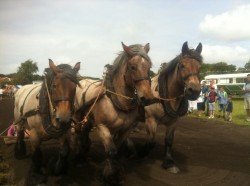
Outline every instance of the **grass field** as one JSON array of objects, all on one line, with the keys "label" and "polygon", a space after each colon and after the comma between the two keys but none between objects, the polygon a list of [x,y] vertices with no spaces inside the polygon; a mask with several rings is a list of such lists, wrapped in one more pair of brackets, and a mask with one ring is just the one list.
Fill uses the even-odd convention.
[{"label": "grass field", "polygon": [[[232,122],[233,124],[242,125],[250,125],[250,122],[247,122],[246,119],[246,112],[244,108],[244,100],[242,99],[234,99],[233,102]],[[218,118],[219,111],[218,110],[218,103],[216,103],[216,105],[215,118],[212,120],[224,121],[222,122],[228,123],[222,119],[224,118]],[[192,117],[196,117],[198,116],[197,111],[195,111],[190,115],[188,116]],[[208,117],[203,114],[202,114],[201,118],[208,119]],[[222,113],[221,114],[222,116]]]}]

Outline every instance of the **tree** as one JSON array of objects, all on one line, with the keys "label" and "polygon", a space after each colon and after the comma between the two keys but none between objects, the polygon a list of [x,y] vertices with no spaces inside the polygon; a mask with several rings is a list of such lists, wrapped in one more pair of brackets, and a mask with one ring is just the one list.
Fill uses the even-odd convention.
[{"label": "tree", "polygon": [[245,64],[244,68],[245,66],[245,69],[250,70],[250,58],[249,61]]},{"label": "tree", "polygon": [[23,85],[27,84],[31,84],[34,79],[35,75],[38,71],[38,67],[36,62],[31,61],[33,60],[30,60],[30,59],[26,61],[20,64],[22,65],[18,67],[18,70],[15,77],[15,83]]}]

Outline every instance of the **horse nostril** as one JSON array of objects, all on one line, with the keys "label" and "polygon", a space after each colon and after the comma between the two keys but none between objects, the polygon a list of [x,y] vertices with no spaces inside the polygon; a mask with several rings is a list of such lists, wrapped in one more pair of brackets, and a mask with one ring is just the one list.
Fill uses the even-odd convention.
[{"label": "horse nostril", "polygon": [[140,99],[142,103],[143,102],[146,100],[145,97],[141,97]]},{"label": "horse nostril", "polygon": [[188,91],[192,93],[193,92],[193,88],[188,88]]}]

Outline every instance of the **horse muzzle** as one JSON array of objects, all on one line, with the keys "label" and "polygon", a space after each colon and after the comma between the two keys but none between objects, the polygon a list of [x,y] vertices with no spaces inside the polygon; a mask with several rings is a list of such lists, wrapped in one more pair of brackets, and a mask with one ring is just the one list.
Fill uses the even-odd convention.
[{"label": "horse muzzle", "polygon": [[200,90],[191,88],[186,88],[185,91],[185,96],[186,96],[188,100],[194,101],[195,100],[199,97],[200,93],[201,90],[199,89]]}]

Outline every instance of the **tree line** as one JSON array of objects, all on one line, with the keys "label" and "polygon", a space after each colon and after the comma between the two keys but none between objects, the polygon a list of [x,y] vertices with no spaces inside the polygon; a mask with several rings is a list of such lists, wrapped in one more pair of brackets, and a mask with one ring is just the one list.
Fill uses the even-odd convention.
[{"label": "tree line", "polygon": [[[3,75],[5,74],[0,74],[0,77],[6,77],[6,76],[12,79],[12,81],[4,80],[0,82],[1,87],[7,84],[23,85],[30,84],[34,81],[41,81],[43,80],[43,76],[36,74],[39,70],[37,64],[38,63],[34,61],[30,59],[20,64],[16,73],[9,74]],[[219,74],[240,73],[245,73],[250,72],[250,58],[249,61],[245,64],[244,68],[239,68],[237,69],[235,65],[229,64],[225,62],[219,62],[211,64],[205,63],[202,64],[200,72],[200,79],[204,79],[205,76],[212,74]],[[150,76],[152,77],[158,73],[156,72],[150,71]],[[97,79],[99,78],[94,78]]]}]

